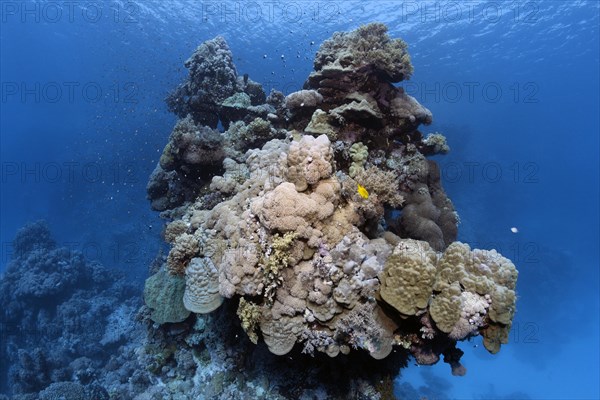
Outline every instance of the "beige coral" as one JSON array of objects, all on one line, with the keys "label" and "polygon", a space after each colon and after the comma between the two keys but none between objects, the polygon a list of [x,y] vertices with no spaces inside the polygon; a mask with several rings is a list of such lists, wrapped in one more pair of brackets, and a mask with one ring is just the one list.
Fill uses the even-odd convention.
[{"label": "beige coral", "polygon": [[242,327],[247,334],[251,342],[257,345],[258,341],[258,336],[257,332],[259,328],[259,322],[262,317],[262,312],[260,306],[256,304],[241,297],[239,303],[237,311],[237,316],[239,317]]},{"label": "beige coral", "polygon": [[337,138],[337,130],[332,124],[332,117],[330,117],[328,113],[320,109],[314,111],[308,124],[303,131],[315,135],[326,135],[329,139],[334,140]]},{"label": "beige coral", "polygon": [[435,321],[437,328],[446,333],[450,333],[458,322],[461,315],[461,308],[462,304],[460,296],[461,296],[461,290],[459,282],[454,282],[454,283],[446,287],[432,299],[429,309],[430,314],[433,320]]},{"label": "beige coral", "polygon": [[327,218],[333,214],[334,208],[333,204],[327,201],[325,197],[317,193],[306,194],[297,192],[295,184],[287,182],[283,182],[272,191],[252,201],[251,206],[251,210],[259,219],[262,225],[273,231],[282,233],[294,231],[301,237],[307,239],[318,233],[313,227],[316,222]]},{"label": "beige coral", "polygon": [[413,97],[405,93],[400,93],[390,102],[390,112],[392,116],[401,119],[408,119],[411,123],[422,122],[429,125],[432,121],[432,115],[431,111],[422,105]]},{"label": "beige coral", "polygon": [[174,244],[179,236],[180,236],[188,230],[189,226],[186,222],[180,219],[173,221],[166,226],[163,236],[166,241],[171,244]]},{"label": "beige coral", "polygon": [[330,142],[326,135],[322,135],[316,138],[305,134],[300,141],[294,141],[290,146],[287,158],[288,164],[288,180],[296,184],[296,189],[300,192],[305,191],[309,185],[314,185],[322,179],[329,178],[334,170],[331,163],[333,156],[330,146]]},{"label": "beige coral", "polygon": [[186,309],[192,312],[202,314],[210,313],[218,308],[223,303],[223,298],[219,293],[218,271],[212,262],[209,258],[200,258],[196,257],[191,260],[185,271],[186,279],[186,285],[183,297],[183,302]]},{"label": "beige coral", "polygon": [[263,319],[260,324],[260,328],[264,339],[268,347],[270,352],[276,355],[284,355],[290,352],[294,346],[301,331],[303,326],[303,318],[299,316],[293,317],[285,317],[285,316],[278,319]]},{"label": "beige coral", "polygon": [[188,263],[198,252],[200,248],[198,240],[193,234],[183,233],[175,239],[173,246],[170,251],[167,258],[167,270],[174,275],[183,275],[183,274]]},{"label": "beige coral", "polygon": [[402,239],[395,248],[391,256],[387,259],[384,270],[380,275],[381,285],[380,293],[383,300],[405,315],[414,315],[427,307],[436,272],[437,255],[426,242],[409,239]]},{"label": "beige coral", "polygon": [[328,113],[337,120],[341,124],[347,123],[345,121],[358,120],[380,121],[382,119],[382,115],[375,101],[369,101],[365,98],[361,98],[359,101],[353,100],[349,103],[336,107]]},{"label": "beige coral", "polygon": [[351,145],[349,153],[352,160],[352,164],[350,165],[348,175],[353,178],[362,171],[364,171],[364,165],[368,157],[368,148],[362,142],[358,142]]},{"label": "beige coral", "polygon": [[286,96],[285,101],[285,105],[287,109],[293,110],[299,108],[313,108],[319,105],[323,100],[323,96],[314,90],[299,90],[301,91],[293,92]]},{"label": "beige coral", "polygon": [[225,170],[224,176],[217,176],[213,177],[210,186],[211,190],[220,192],[227,195],[236,193],[248,177],[249,172],[245,164],[241,164],[230,158],[225,158],[223,162],[223,166]]},{"label": "beige coral", "polygon": [[[515,287],[518,274],[514,264],[494,250],[471,250],[469,246],[459,242],[455,242],[448,247],[439,261],[438,272],[433,288],[436,291],[443,293],[448,287],[460,284],[464,292],[469,292],[484,297],[489,304],[489,308],[486,319],[478,324],[485,338],[496,337],[500,340],[485,339],[484,343],[490,352],[497,352],[501,343],[506,343],[508,339],[508,334],[516,308],[516,298]],[[455,324],[459,321],[456,319]]]}]

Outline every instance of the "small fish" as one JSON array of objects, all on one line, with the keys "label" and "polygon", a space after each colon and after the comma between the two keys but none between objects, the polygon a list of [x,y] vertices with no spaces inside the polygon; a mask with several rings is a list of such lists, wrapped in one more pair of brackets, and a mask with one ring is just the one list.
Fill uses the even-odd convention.
[{"label": "small fish", "polygon": [[358,185],[357,191],[359,195],[365,199],[368,199],[369,195],[369,194],[365,187],[359,184]]}]

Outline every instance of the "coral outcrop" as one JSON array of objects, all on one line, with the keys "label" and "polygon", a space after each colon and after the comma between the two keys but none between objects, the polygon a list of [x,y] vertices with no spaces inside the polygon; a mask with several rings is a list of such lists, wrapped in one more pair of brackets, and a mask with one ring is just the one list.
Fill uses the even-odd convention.
[{"label": "coral outcrop", "polygon": [[231,52],[224,38],[219,36],[212,40],[207,41],[201,44],[184,64],[189,71],[189,78],[175,89],[166,99],[167,104],[170,110],[182,118],[189,114],[193,115],[194,119],[203,125],[216,128],[219,120],[218,105],[238,91],[238,77]]},{"label": "coral outcrop", "polygon": [[[247,75],[239,76],[233,61],[233,56],[224,38],[220,36],[201,44],[184,64],[189,71],[189,77],[166,98],[168,108],[180,118],[175,125],[158,163],[150,178],[146,190],[153,209],[159,211],[169,210],[190,202],[196,198],[215,175],[222,172],[221,163],[227,156],[241,156],[250,148],[261,146],[267,141],[276,137],[282,137],[285,133],[274,128],[271,123],[283,118],[283,110],[279,111],[274,107],[283,103],[283,99],[276,100],[276,93],[267,98],[261,85],[251,80]],[[216,130],[220,123],[228,131],[224,136]]]},{"label": "coral outcrop", "polygon": [[[433,114],[395,84],[411,77],[412,67],[405,42],[388,37],[386,26],[375,23],[348,33],[336,33],[321,46],[303,90],[284,96],[274,91],[261,105],[239,83],[226,42],[221,37],[201,45],[188,63],[191,78],[170,99],[181,119],[172,134],[160,164],[163,174],[182,171],[197,177],[206,174],[194,183],[193,196],[179,196],[179,200],[158,202],[171,211],[162,215],[173,219],[165,234],[172,246],[162,272],[185,279],[184,307],[196,314],[210,313],[216,318],[235,318],[252,345],[264,346],[274,355],[303,354],[337,360],[367,354],[382,365],[396,354],[412,355],[418,364],[434,364],[443,356],[455,375],[465,374],[457,342],[482,334],[487,350],[495,354],[507,339],[515,309],[516,266],[495,251],[477,250],[457,241],[458,215],[443,188],[438,164],[426,156],[448,153],[449,147],[441,133],[423,135],[418,128],[431,123]],[[188,193],[186,180],[168,180],[159,187],[168,199],[171,193]],[[187,99],[206,96],[210,89],[219,106],[201,108]],[[225,124],[226,132],[213,131],[214,121],[205,116],[210,108]],[[222,83],[212,81],[212,71],[224,71]],[[182,146],[180,131],[191,138]],[[213,64],[204,72],[207,56]],[[222,86],[208,89],[204,82]],[[194,158],[203,151],[212,153]]]}]

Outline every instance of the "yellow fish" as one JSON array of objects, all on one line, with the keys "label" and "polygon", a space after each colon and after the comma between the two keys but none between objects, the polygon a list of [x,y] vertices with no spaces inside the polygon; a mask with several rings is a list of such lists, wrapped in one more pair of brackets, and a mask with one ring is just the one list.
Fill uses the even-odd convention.
[{"label": "yellow fish", "polygon": [[359,184],[358,183],[358,187],[357,191],[359,195],[365,199],[368,199],[369,195],[369,194],[365,187]]}]

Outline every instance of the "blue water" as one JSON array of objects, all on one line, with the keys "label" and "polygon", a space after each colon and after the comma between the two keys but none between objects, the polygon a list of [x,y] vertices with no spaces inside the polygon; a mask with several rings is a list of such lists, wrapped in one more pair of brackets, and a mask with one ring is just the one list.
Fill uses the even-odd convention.
[{"label": "blue water", "polygon": [[46,218],[59,243],[81,250],[88,256],[143,281],[149,263],[161,245],[159,221],[145,197],[145,187],[175,120],[162,99],[187,73],[182,64],[201,42],[222,34],[231,46],[239,74],[248,73],[253,80],[288,93],[299,89],[312,68],[312,59],[320,43],[337,30],[350,30],[372,21],[386,22],[392,35],[408,42],[415,73],[403,86],[434,114],[434,123],[424,131],[443,131],[453,151],[439,159],[445,187],[461,217],[459,239],[483,248],[496,248],[513,260],[519,269],[518,306],[510,342],[497,356],[488,355],[478,339],[462,344],[466,377],[450,377],[447,365],[408,367],[396,382],[409,382],[424,393],[442,393],[442,398],[465,399],[599,399],[599,140],[599,3],[590,1],[472,2],[408,2],[342,1],[252,2],[147,1],[128,2],[1,2],[1,201],[2,269],[11,255],[11,239],[23,223]]}]

